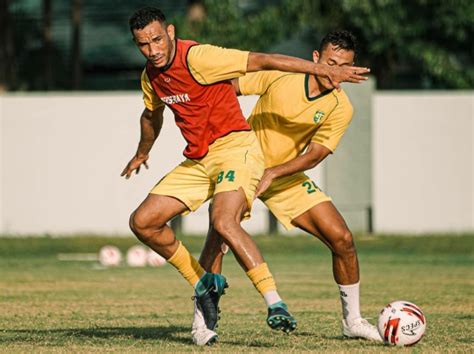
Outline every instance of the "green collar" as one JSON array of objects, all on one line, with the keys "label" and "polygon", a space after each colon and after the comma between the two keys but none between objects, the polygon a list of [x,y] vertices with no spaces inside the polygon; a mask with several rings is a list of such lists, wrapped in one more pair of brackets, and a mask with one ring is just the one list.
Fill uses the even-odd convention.
[{"label": "green collar", "polygon": [[306,97],[309,101],[313,101],[326,95],[331,92],[333,91],[329,89],[324,91],[318,95],[314,97],[310,97],[309,94],[309,79],[310,75],[306,73],[305,78],[305,93]]}]

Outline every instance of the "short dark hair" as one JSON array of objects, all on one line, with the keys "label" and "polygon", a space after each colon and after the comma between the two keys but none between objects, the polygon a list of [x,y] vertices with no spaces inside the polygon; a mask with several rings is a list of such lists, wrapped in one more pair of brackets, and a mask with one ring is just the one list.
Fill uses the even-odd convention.
[{"label": "short dark hair", "polygon": [[133,33],[134,30],[141,30],[149,24],[155,21],[157,21],[164,26],[166,26],[166,17],[160,9],[153,7],[143,7],[138,10],[130,17],[129,21],[130,31]]},{"label": "short dark hair", "polygon": [[330,43],[337,48],[356,52],[357,46],[357,40],[355,36],[350,32],[346,30],[341,30],[337,31],[331,31],[322,39],[319,50],[321,53]]}]

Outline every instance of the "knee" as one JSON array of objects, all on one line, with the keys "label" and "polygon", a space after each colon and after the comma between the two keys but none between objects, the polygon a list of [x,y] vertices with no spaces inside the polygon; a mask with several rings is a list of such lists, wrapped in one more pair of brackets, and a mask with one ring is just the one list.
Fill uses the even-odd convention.
[{"label": "knee", "polygon": [[356,253],[352,233],[348,229],[344,228],[336,232],[337,236],[333,239],[336,241],[332,243],[333,252],[341,256],[345,256]]},{"label": "knee", "polygon": [[137,238],[144,243],[148,243],[154,235],[155,236],[157,231],[159,232],[165,225],[164,223],[160,223],[159,220],[151,218],[147,213],[138,209],[132,213],[130,217],[129,224],[130,228]]},{"label": "knee", "polygon": [[218,218],[220,217],[213,219],[212,224],[213,227],[218,234],[225,239],[229,239],[228,238],[232,233],[235,228],[239,226],[235,221],[230,218]]}]

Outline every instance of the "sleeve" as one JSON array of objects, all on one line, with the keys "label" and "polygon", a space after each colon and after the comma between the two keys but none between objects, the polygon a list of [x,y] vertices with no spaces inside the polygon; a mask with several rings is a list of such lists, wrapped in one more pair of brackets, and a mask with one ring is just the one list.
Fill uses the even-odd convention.
[{"label": "sleeve", "polygon": [[352,119],[353,113],[353,108],[350,102],[348,100],[342,103],[344,104],[339,104],[330,115],[317,130],[313,136],[311,141],[327,147],[332,152],[334,152],[341,139],[348,127]]},{"label": "sleeve", "polygon": [[164,104],[154,91],[147,74],[146,69],[144,69],[141,75],[141,85],[143,93],[143,99],[145,106],[148,110],[153,111],[157,109],[159,107],[163,106]]},{"label": "sleeve", "polygon": [[191,47],[187,56],[187,63],[191,73],[196,80],[201,84],[206,85],[239,77],[245,74],[247,69],[248,59],[249,52],[232,49],[228,49],[206,44]]},{"label": "sleeve", "polygon": [[239,78],[238,80],[239,84],[239,88],[242,95],[263,95],[268,89],[274,81],[286,73],[278,71],[259,71],[257,72],[247,73],[246,75]]}]

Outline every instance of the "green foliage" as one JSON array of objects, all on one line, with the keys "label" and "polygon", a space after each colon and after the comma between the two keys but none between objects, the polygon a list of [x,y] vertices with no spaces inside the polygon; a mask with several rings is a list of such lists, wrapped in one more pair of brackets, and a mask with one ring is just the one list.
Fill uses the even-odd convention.
[{"label": "green foliage", "polygon": [[[333,29],[349,29],[359,38],[358,64],[370,66],[377,79],[377,88],[383,89],[430,88],[457,89],[474,89],[474,2],[470,0],[258,0],[250,1],[228,0],[203,0],[208,15],[203,22],[190,22],[185,15],[186,1],[169,0],[158,3],[172,22],[176,23],[179,37],[223,46],[255,51],[275,51],[275,48],[292,47],[280,44],[287,40],[305,41],[315,49],[324,35]],[[127,19],[133,10],[148,3],[142,0],[118,1],[107,0],[100,2],[83,2],[82,59],[84,72],[83,89],[128,89],[136,86],[136,78],[129,71],[135,69],[139,76],[143,60],[129,40]],[[39,2],[23,0],[10,3],[8,27],[12,37],[1,36],[0,55],[4,59],[7,47],[11,47],[12,59],[0,61],[0,83],[13,90],[36,90],[45,88],[45,70],[37,70],[45,67],[46,62],[42,36],[42,14]],[[54,2],[52,17],[53,40],[50,59],[54,64],[53,89],[66,89],[71,86],[70,53],[70,1]],[[285,54],[301,53],[294,47]]]},{"label": "green foliage", "polygon": [[226,47],[237,48],[254,51],[260,51],[264,49],[268,49],[269,44],[278,42],[290,34],[289,30],[285,25],[281,25],[278,20],[280,13],[279,9],[273,6],[267,7],[263,11],[252,14],[245,14],[241,8],[239,8],[237,0],[206,0],[205,4],[207,11],[206,21],[189,23],[185,16],[176,17],[175,22],[178,29],[178,33],[181,38],[192,39],[204,43],[208,43],[215,44]]},{"label": "green foliage", "polygon": [[474,87],[474,58],[471,40],[474,36],[474,2],[469,0],[339,0],[330,2],[323,0],[281,0],[276,4],[264,6],[259,12],[246,14],[239,8],[237,0],[206,0],[205,4],[208,11],[206,20],[197,24],[188,24],[183,17],[179,21],[182,34],[200,41],[232,47],[263,51],[270,51],[275,44],[285,39],[296,37],[303,37],[310,43],[319,43],[324,34],[335,29],[347,29],[356,34],[360,43],[358,63],[370,66],[378,81],[378,88],[445,88],[468,89]]},{"label": "green foliage", "polygon": [[360,62],[371,66],[379,82],[379,88],[395,88],[413,85],[430,88],[470,88],[474,86],[472,47],[468,40],[474,35],[474,2],[461,0],[456,1],[398,0],[339,0],[329,7],[323,6],[324,1],[320,1],[319,12],[310,8],[305,0],[284,0],[292,3],[292,7],[297,10],[313,11],[312,15],[305,17],[321,20],[301,22],[311,28],[310,33],[323,33],[336,28],[347,28],[356,34],[360,42]]}]

